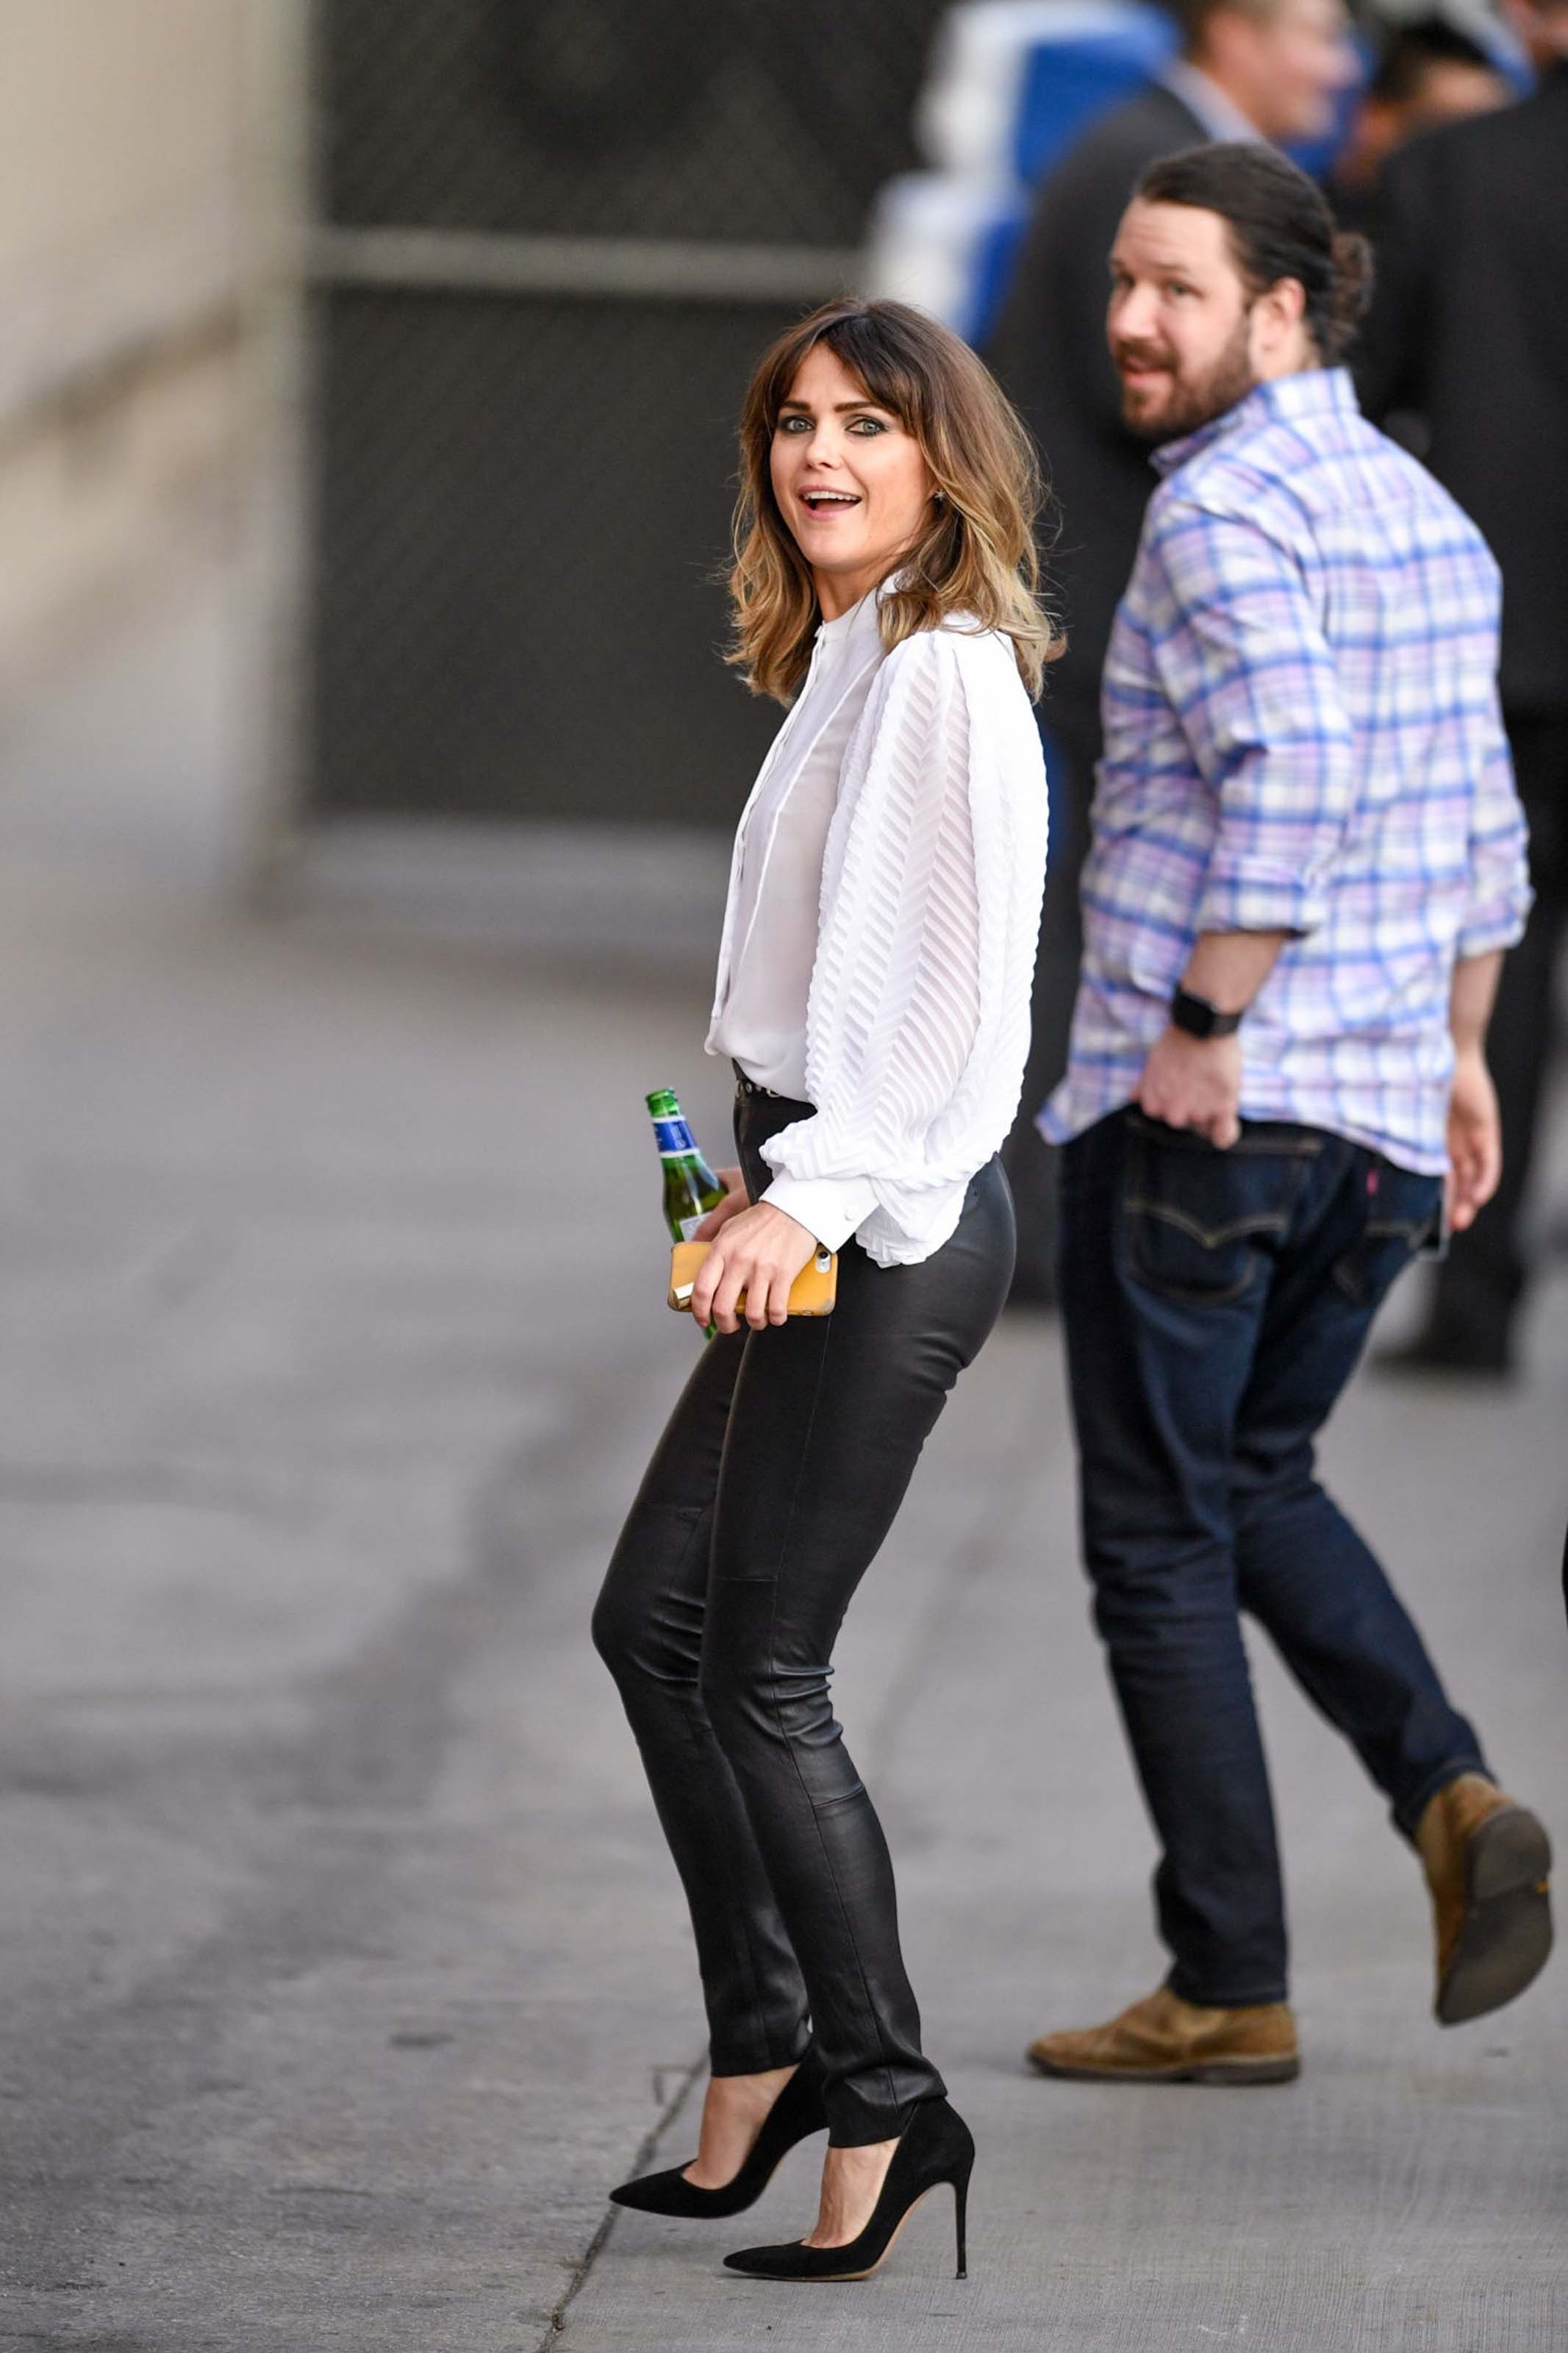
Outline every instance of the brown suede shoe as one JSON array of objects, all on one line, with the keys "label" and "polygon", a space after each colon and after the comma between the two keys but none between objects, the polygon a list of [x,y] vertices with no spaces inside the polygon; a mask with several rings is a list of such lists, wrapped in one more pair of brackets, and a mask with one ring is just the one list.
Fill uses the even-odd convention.
[{"label": "brown suede shoe", "polygon": [[1043,2035],[1029,2046],[1027,2057],[1046,2075],[1082,2080],[1131,2082],[1182,2082],[1209,2084],[1256,2084],[1294,2081],[1300,2067],[1293,2014],[1284,2002],[1229,2009],[1195,2006],[1163,1987],[1100,2027]]},{"label": "brown suede shoe", "polygon": [[1552,1937],[1548,1884],[1552,1852],[1545,1830],[1534,1816],[1479,1773],[1465,1773],[1438,1791],[1422,1813],[1415,1836],[1433,1899],[1436,1948],[1436,2016],[1447,2026],[1490,2013],[1514,1998],[1538,1976],[1550,1952]]}]

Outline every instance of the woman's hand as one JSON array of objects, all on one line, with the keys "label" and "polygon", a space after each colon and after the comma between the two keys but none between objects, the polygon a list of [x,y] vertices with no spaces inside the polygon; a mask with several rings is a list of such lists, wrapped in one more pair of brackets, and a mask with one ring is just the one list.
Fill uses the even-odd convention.
[{"label": "woman's hand", "polygon": [[715,1238],[722,1227],[748,1206],[748,1197],[742,1172],[738,1166],[719,1169],[716,1174],[725,1191],[725,1198],[710,1211],[693,1229],[690,1240],[709,1242]]},{"label": "woman's hand", "polygon": [[736,1302],[742,1289],[747,1294],[743,1319],[753,1331],[786,1321],[789,1291],[795,1278],[816,1250],[816,1239],[795,1220],[773,1206],[762,1202],[725,1218],[726,1203],[710,1213],[710,1219],[724,1218],[723,1227],[699,1271],[690,1302],[692,1314],[699,1324],[714,1324],[720,1331],[731,1335],[738,1330]]}]

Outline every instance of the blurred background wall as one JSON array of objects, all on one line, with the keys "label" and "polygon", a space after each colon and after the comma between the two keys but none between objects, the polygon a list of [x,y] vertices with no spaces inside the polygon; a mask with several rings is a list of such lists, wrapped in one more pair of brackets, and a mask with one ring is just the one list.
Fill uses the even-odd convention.
[{"label": "blurred background wall", "polygon": [[865,225],[879,185],[915,160],[911,118],[940,0],[802,0],[802,5],[631,0],[520,6],[511,0],[437,0],[419,8],[317,0],[315,71],[319,108],[311,178],[314,633],[305,711],[310,804],[321,812],[721,824],[773,724],[712,659],[727,618],[716,572],[726,548],[736,409],[756,353],[795,315],[858,280]]},{"label": "blurred background wall", "polygon": [[1139,0],[9,0],[0,106],[0,692],[12,698],[179,595],[233,598],[231,742],[240,859],[294,832],[327,852],[363,818],[416,828],[426,868],[447,853],[431,820],[456,818],[473,838],[530,819],[543,922],[562,902],[561,833],[584,828],[637,895],[680,900],[687,861],[723,828],[774,721],[718,663],[736,406],[759,347],[812,301],[852,285],[921,299],[973,334],[994,300],[1033,183],[1080,126],[1153,70],[1173,37],[1169,18]]},{"label": "blurred background wall", "polygon": [[19,695],[184,576],[232,530],[240,344],[239,172],[246,0],[7,0],[0,111],[0,692]]}]

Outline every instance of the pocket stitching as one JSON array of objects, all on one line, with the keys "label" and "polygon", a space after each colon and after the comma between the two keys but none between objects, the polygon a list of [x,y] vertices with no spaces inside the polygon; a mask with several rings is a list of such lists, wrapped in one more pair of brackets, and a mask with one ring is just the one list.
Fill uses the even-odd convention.
[{"label": "pocket stitching", "polygon": [[[1423,1239],[1432,1229],[1431,1215],[1420,1219],[1367,1219],[1363,1227],[1360,1240],[1403,1240],[1409,1258],[1413,1258]],[[1335,1261],[1331,1277],[1352,1304],[1360,1307],[1368,1304],[1369,1288],[1361,1285],[1348,1269],[1355,1247],[1354,1243]],[[1400,1268],[1391,1279],[1386,1290],[1404,1270]]]},{"label": "pocket stitching", "polygon": [[1253,1213],[1212,1229],[1203,1226],[1194,1217],[1173,1206],[1131,1194],[1124,1198],[1123,1207],[1127,1212],[1141,1212],[1179,1228],[1210,1250],[1251,1233],[1285,1231],[1289,1219],[1284,1214],[1269,1212]]}]

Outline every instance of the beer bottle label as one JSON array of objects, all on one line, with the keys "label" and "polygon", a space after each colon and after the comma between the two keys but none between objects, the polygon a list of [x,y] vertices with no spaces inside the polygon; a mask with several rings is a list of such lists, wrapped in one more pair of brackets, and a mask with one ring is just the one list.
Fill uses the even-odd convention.
[{"label": "beer bottle label", "polygon": [[700,1210],[695,1214],[679,1219],[679,1236],[682,1241],[688,1242],[694,1239],[697,1229],[707,1213]]},{"label": "beer bottle label", "polygon": [[684,1118],[657,1119],[653,1122],[657,1145],[661,1156],[668,1159],[695,1154],[696,1146],[689,1125]]}]

